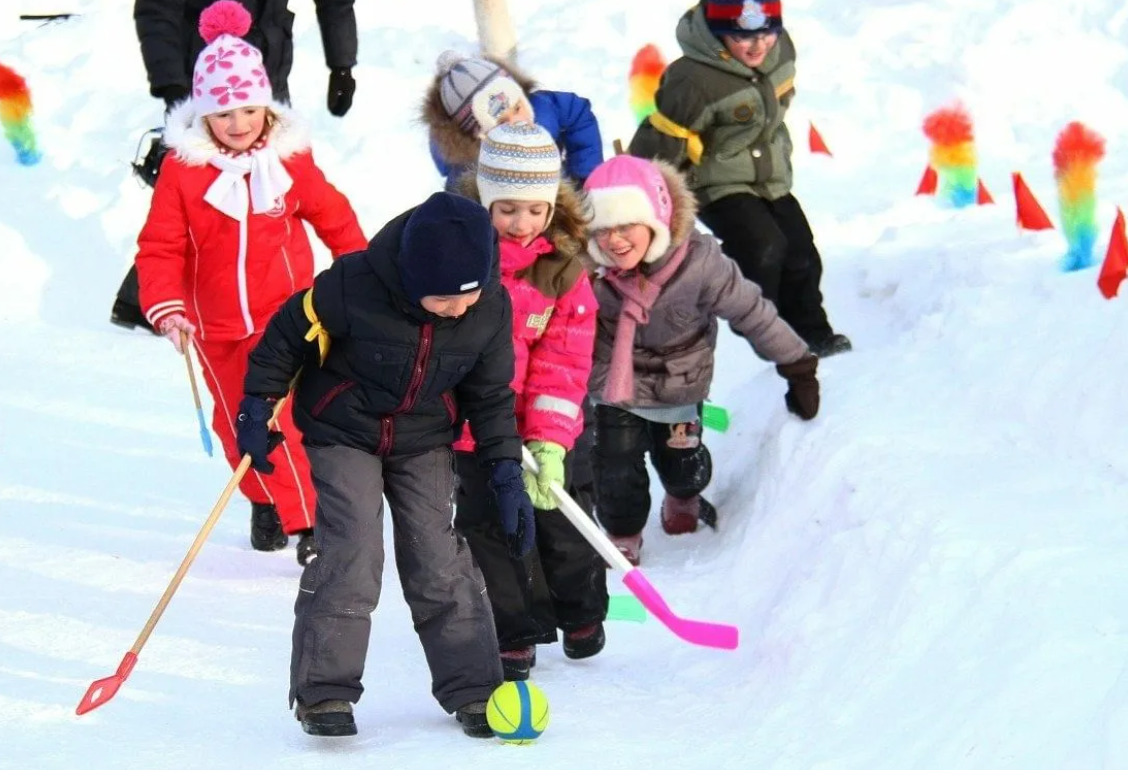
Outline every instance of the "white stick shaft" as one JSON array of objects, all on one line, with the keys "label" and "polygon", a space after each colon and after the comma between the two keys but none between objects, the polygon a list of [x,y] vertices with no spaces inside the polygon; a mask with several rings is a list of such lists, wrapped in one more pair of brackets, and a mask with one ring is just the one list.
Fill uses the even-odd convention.
[{"label": "white stick shaft", "polygon": [[[562,512],[584,537],[609,564],[623,572],[628,572],[634,568],[618,549],[608,538],[593,520],[558,483],[553,483],[550,489],[556,498]],[[539,469],[535,459],[527,447],[523,447],[523,463],[530,472],[537,473]]]}]

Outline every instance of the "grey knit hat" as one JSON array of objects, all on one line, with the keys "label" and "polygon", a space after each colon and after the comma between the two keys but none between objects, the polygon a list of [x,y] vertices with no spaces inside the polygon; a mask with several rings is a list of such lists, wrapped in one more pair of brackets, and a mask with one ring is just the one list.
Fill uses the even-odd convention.
[{"label": "grey knit hat", "polygon": [[437,71],[440,78],[440,97],[444,110],[452,119],[456,120],[463,131],[472,134],[487,132],[497,125],[499,117],[523,100],[532,115],[532,109],[522,88],[502,67],[485,59],[468,57],[455,51],[448,51],[441,54],[437,62]]}]

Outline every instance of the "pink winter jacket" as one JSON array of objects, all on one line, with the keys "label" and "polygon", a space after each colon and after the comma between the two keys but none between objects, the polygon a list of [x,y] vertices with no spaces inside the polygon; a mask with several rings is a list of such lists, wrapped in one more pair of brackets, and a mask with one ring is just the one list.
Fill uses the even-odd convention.
[{"label": "pink winter jacket", "polygon": [[[597,312],[597,305],[590,281],[576,255],[561,252],[552,242],[541,235],[526,248],[513,241],[501,240],[501,281],[509,292],[513,308],[513,331],[515,370],[511,386],[516,395],[516,414],[518,430],[524,440],[552,441],[570,450],[583,428],[582,402],[586,393],[592,364]],[[455,451],[472,451],[474,446],[468,426],[454,446]]]}]

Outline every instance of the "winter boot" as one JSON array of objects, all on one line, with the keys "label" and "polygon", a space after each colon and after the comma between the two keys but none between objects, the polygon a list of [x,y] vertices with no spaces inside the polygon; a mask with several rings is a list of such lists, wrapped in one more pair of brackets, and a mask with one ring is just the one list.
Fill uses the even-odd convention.
[{"label": "winter boot", "polygon": [[492,738],[494,734],[488,723],[486,713],[487,701],[474,702],[456,710],[456,719],[460,724],[464,733],[470,737],[483,738]]},{"label": "winter boot", "polygon": [[611,542],[627,560],[633,566],[639,566],[640,562],[642,539],[641,534],[625,536],[608,536]]},{"label": "winter boot", "polygon": [[522,681],[528,679],[531,667],[535,665],[536,647],[532,645],[514,650],[504,650],[500,652],[500,656],[503,668],[503,673],[505,681]]},{"label": "winter boot", "polygon": [[563,650],[567,658],[577,660],[592,657],[600,652],[605,646],[606,638],[602,622],[597,622],[573,631],[565,631],[563,641]]},{"label": "winter boot", "polygon": [[818,340],[808,341],[810,352],[820,358],[826,358],[842,352],[847,352],[852,350],[852,342],[844,335],[836,333],[831,333],[828,335]]},{"label": "winter boot", "polygon": [[298,531],[299,539],[296,548],[297,562],[304,567],[317,558],[318,552],[312,529],[306,529]]},{"label": "winter boot", "polygon": [[273,551],[282,549],[288,544],[288,538],[282,528],[280,518],[274,505],[266,503],[252,503],[252,510],[250,539],[253,549],[260,551]]},{"label": "winter boot", "polygon": [[301,722],[303,730],[310,735],[332,737],[357,735],[357,729],[352,713],[352,706],[349,702],[340,700],[327,700],[309,706],[305,706],[299,702],[295,711],[296,718]]},{"label": "winter boot", "polygon": [[708,500],[703,497],[699,497],[700,503],[700,509],[698,514],[698,518],[700,522],[705,524],[714,530],[717,529],[717,513],[716,509]]},{"label": "winter boot", "polygon": [[663,500],[661,510],[661,522],[663,530],[668,534],[675,535],[695,532],[697,528],[701,507],[699,494],[689,498],[678,498],[667,494]]}]

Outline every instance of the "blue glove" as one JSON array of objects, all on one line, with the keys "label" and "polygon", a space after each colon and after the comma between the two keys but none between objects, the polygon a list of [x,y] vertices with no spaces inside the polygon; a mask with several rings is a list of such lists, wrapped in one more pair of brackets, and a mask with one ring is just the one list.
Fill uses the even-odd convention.
[{"label": "blue glove", "polygon": [[273,413],[273,403],[260,397],[247,395],[242,399],[236,423],[237,429],[237,445],[240,455],[251,455],[253,469],[264,474],[271,474],[276,466],[266,458],[284,439],[282,432],[270,430],[268,425]]},{"label": "blue glove", "polygon": [[507,536],[507,545],[510,557],[518,560],[532,550],[536,540],[534,507],[524,485],[521,465],[516,460],[504,459],[496,462],[491,469],[490,487],[496,497],[502,528]]}]

